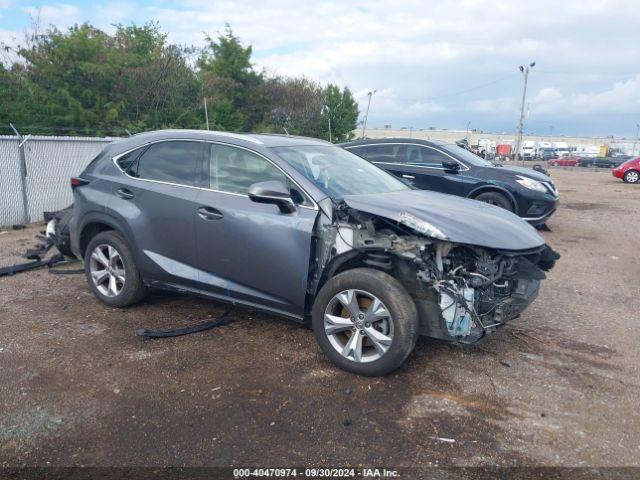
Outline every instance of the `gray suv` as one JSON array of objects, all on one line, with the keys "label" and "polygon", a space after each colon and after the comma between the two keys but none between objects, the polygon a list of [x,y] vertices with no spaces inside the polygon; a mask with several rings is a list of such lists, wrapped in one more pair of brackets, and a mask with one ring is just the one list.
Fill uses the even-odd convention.
[{"label": "gray suv", "polygon": [[329,358],[345,370],[364,375],[383,375],[399,367],[411,352],[419,334],[460,343],[475,343],[521,313],[538,294],[539,284],[558,257],[532,227],[512,213],[478,201],[414,189],[365,160],[327,142],[307,138],[273,135],[245,135],[200,131],[175,130],[141,134],[109,144],[72,183],[75,201],[70,226],[72,251],[84,261],[87,280],[96,297],[108,306],[123,307],[139,301],[150,288],[173,290],[255,308],[303,322],[310,319],[316,339]]}]

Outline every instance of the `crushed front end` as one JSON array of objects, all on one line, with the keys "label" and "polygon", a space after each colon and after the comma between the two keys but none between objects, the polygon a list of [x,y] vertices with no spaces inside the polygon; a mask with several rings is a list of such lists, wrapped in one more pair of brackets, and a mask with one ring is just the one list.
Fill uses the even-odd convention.
[{"label": "crushed front end", "polygon": [[311,289],[316,288],[331,276],[354,266],[365,266],[385,271],[399,280],[414,299],[420,318],[420,333],[425,336],[462,343],[474,343],[512,319],[518,317],[537,296],[541,281],[546,277],[545,272],[552,268],[559,255],[543,242],[539,247],[522,250],[503,250],[458,243],[448,237],[436,226],[407,214],[400,214],[397,220],[349,208],[344,205],[320,219],[316,232],[315,256],[311,266]]}]

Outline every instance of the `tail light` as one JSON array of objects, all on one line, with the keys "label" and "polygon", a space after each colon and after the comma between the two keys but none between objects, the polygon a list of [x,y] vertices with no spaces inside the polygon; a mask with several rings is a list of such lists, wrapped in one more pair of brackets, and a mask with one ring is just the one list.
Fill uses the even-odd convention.
[{"label": "tail light", "polygon": [[72,190],[73,189],[77,187],[86,185],[90,182],[88,180],[78,177],[72,177],[70,182]]}]

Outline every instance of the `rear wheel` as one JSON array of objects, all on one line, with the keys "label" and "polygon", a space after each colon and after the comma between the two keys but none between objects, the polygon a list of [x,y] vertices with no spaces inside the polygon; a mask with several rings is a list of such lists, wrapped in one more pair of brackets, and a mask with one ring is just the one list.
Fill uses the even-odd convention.
[{"label": "rear wheel", "polygon": [[413,300],[405,289],[397,280],[386,273],[371,269],[359,268],[344,272],[330,279],[323,287],[316,298],[313,309],[312,324],[315,337],[325,354],[335,363],[344,370],[366,376],[379,376],[387,374],[401,366],[413,349],[418,338],[418,320],[417,311]]},{"label": "rear wheel", "polygon": [[508,198],[504,195],[500,193],[496,192],[484,192],[474,197],[476,200],[491,204],[502,208],[509,211],[513,212],[513,207],[511,203]]},{"label": "rear wheel", "polygon": [[114,231],[107,231],[98,234],[92,238],[87,247],[85,254],[85,275],[94,294],[98,299],[107,305],[114,307],[124,307],[137,302],[143,298],[146,292],[139,272],[128,244],[120,234]]},{"label": "rear wheel", "polygon": [[634,170],[630,170],[625,173],[624,177],[624,181],[628,183],[638,183],[640,180],[640,175],[638,171]]}]

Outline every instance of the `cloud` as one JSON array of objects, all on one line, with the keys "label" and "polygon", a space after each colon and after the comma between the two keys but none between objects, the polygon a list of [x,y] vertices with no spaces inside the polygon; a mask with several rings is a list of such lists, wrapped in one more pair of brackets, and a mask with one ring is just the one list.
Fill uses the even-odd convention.
[{"label": "cloud", "polygon": [[[531,119],[543,114],[564,134],[562,122],[566,117],[566,128],[580,134],[594,128],[594,113],[625,115],[637,105],[637,77],[640,73],[640,48],[635,30],[626,26],[640,24],[640,11],[635,0],[549,0],[496,2],[492,0],[442,0],[434,3],[421,0],[371,0],[304,2],[297,0],[215,0],[119,0],[82,7],[71,0],[60,3],[50,2],[39,9],[42,21],[64,27],[76,21],[88,20],[107,30],[110,23],[157,20],[172,42],[202,45],[205,33],[215,36],[228,21],[243,42],[253,45],[255,64],[273,74],[293,76],[301,74],[323,83],[333,82],[348,86],[356,92],[376,89],[369,118],[370,125],[414,123],[415,127],[433,125],[460,128],[468,121],[482,129],[513,129],[523,87],[518,65],[537,62],[529,78]],[[23,8],[25,13],[34,14],[39,10],[32,6]],[[607,125],[625,121],[609,117]]]},{"label": "cloud", "polygon": [[22,11],[38,21],[40,25],[44,27],[53,26],[60,28],[72,25],[80,21],[79,13],[79,9],[77,6],[69,4],[56,4],[54,5],[44,5],[35,7],[33,6],[22,7]]}]

